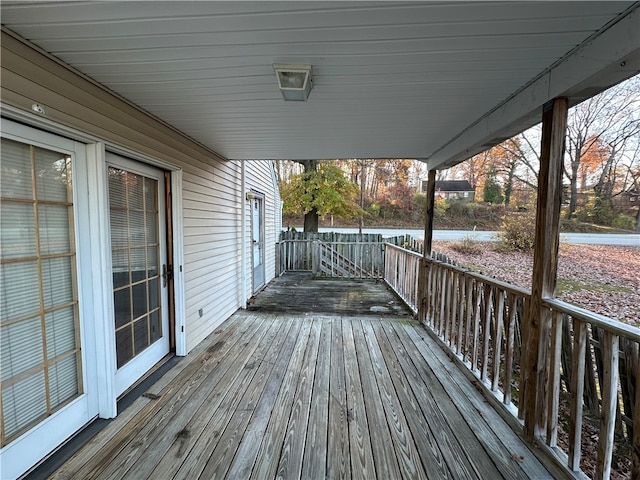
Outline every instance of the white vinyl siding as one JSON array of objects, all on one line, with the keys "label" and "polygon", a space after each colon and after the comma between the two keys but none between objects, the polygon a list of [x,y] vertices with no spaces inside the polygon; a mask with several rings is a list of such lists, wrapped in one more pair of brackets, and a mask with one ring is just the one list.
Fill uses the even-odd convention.
[{"label": "white vinyl siding", "polygon": [[[187,351],[191,350],[242,304],[241,255],[244,247],[247,261],[246,291],[251,293],[251,210],[245,194],[241,194],[241,165],[237,162],[221,162],[197,174],[190,168],[185,168],[183,180],[183,199],[185,250],[185,289],[187,293]],[[246,161],[245,166],[245,189],[265,194],[265,283],[273,279],[275,271],[275,243],[280,223],[280,197],[272,173],[272,161]],[[241,201],[247,202],[245,214],[246,238],[241,239]]]},{"label": "white vinyl siding", "polygon": [[240,168],[236,163],[219,161],[210,165],[204,165],[199,170],[189,166],[184,168],[183,185],[184,266],[186,300],[186,330],[187,352],[192,349],[241,305],[240,285],[238,272],[240,268],[240,224],[239,220],[240,204]]}]

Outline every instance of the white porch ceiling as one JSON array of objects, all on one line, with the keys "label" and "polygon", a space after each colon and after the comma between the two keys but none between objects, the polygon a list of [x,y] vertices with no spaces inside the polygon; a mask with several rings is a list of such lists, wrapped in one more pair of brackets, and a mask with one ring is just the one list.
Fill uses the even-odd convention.
[{"label": "white porch ceiling", "polygon": [[[581,2],[289,2],[150,1],[17,3],[1,2],[3,25],[228,159],[427,158],[431,168],[448,166],[538,121],[541,105],[554,96],[567,95],[575,102],[640,71],[640,2],[591,1]],[[274,63],[312,64],[315,85],[308,102],[283,102],[272,67]]]}]

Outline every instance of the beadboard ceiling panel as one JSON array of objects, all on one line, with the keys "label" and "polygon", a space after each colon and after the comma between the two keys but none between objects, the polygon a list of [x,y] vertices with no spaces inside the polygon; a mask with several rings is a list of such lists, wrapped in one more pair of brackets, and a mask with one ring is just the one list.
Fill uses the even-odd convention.
[{"label": "beadboard ceiling panel", "polygon": [[[432,167],[445,167],[461,160],[499,138],[534,123],[540,106],[555,94],[566,94],[579,101],[587,89],[591,94],[638,71],[638,47],[631,28],[638,18],[638,2],[592,1],[578,2],[323,2],[118,1],[114,2],[2,2],[2,22],[6,27],[228,159],[428,158]],[[284,102],[272,68],[273,63],[312,64],[315,84],[307,102]],[[569,74],[555,69],[572,60]],[[610,49],[610,58],[589,58]]]}]

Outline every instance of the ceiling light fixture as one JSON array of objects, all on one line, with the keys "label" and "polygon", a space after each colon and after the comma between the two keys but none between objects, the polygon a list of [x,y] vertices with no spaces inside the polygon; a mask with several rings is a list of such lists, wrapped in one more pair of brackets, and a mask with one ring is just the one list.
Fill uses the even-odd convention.
[{"label": "ceiling light fixture", "polygon": [[281,91],[285,101],[306,101],[313,87],[312,70],[311,65],[292,65],[274,64],[273,67],[278,80],[278,86]]}]

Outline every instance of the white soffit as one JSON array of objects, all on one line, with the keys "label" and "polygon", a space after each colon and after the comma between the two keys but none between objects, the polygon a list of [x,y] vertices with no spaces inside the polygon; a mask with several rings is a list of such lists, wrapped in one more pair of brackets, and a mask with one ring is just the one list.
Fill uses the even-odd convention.
[{"label": "white soffit", "polygon": [[[567,2],[239,2],[189,1],[119,2],[1,2],[2,24],[228,159],[416,158],[428,158],[430,168],[442,168],[462,160],[502,138],[537,123],[541,105],[554,96],[567,95],[575,102],[640,71],[639,3],[607,1]],[[310,64],[313,69],[313,91],[307,102],[284,102],[274,74],[273,64]]]}]

